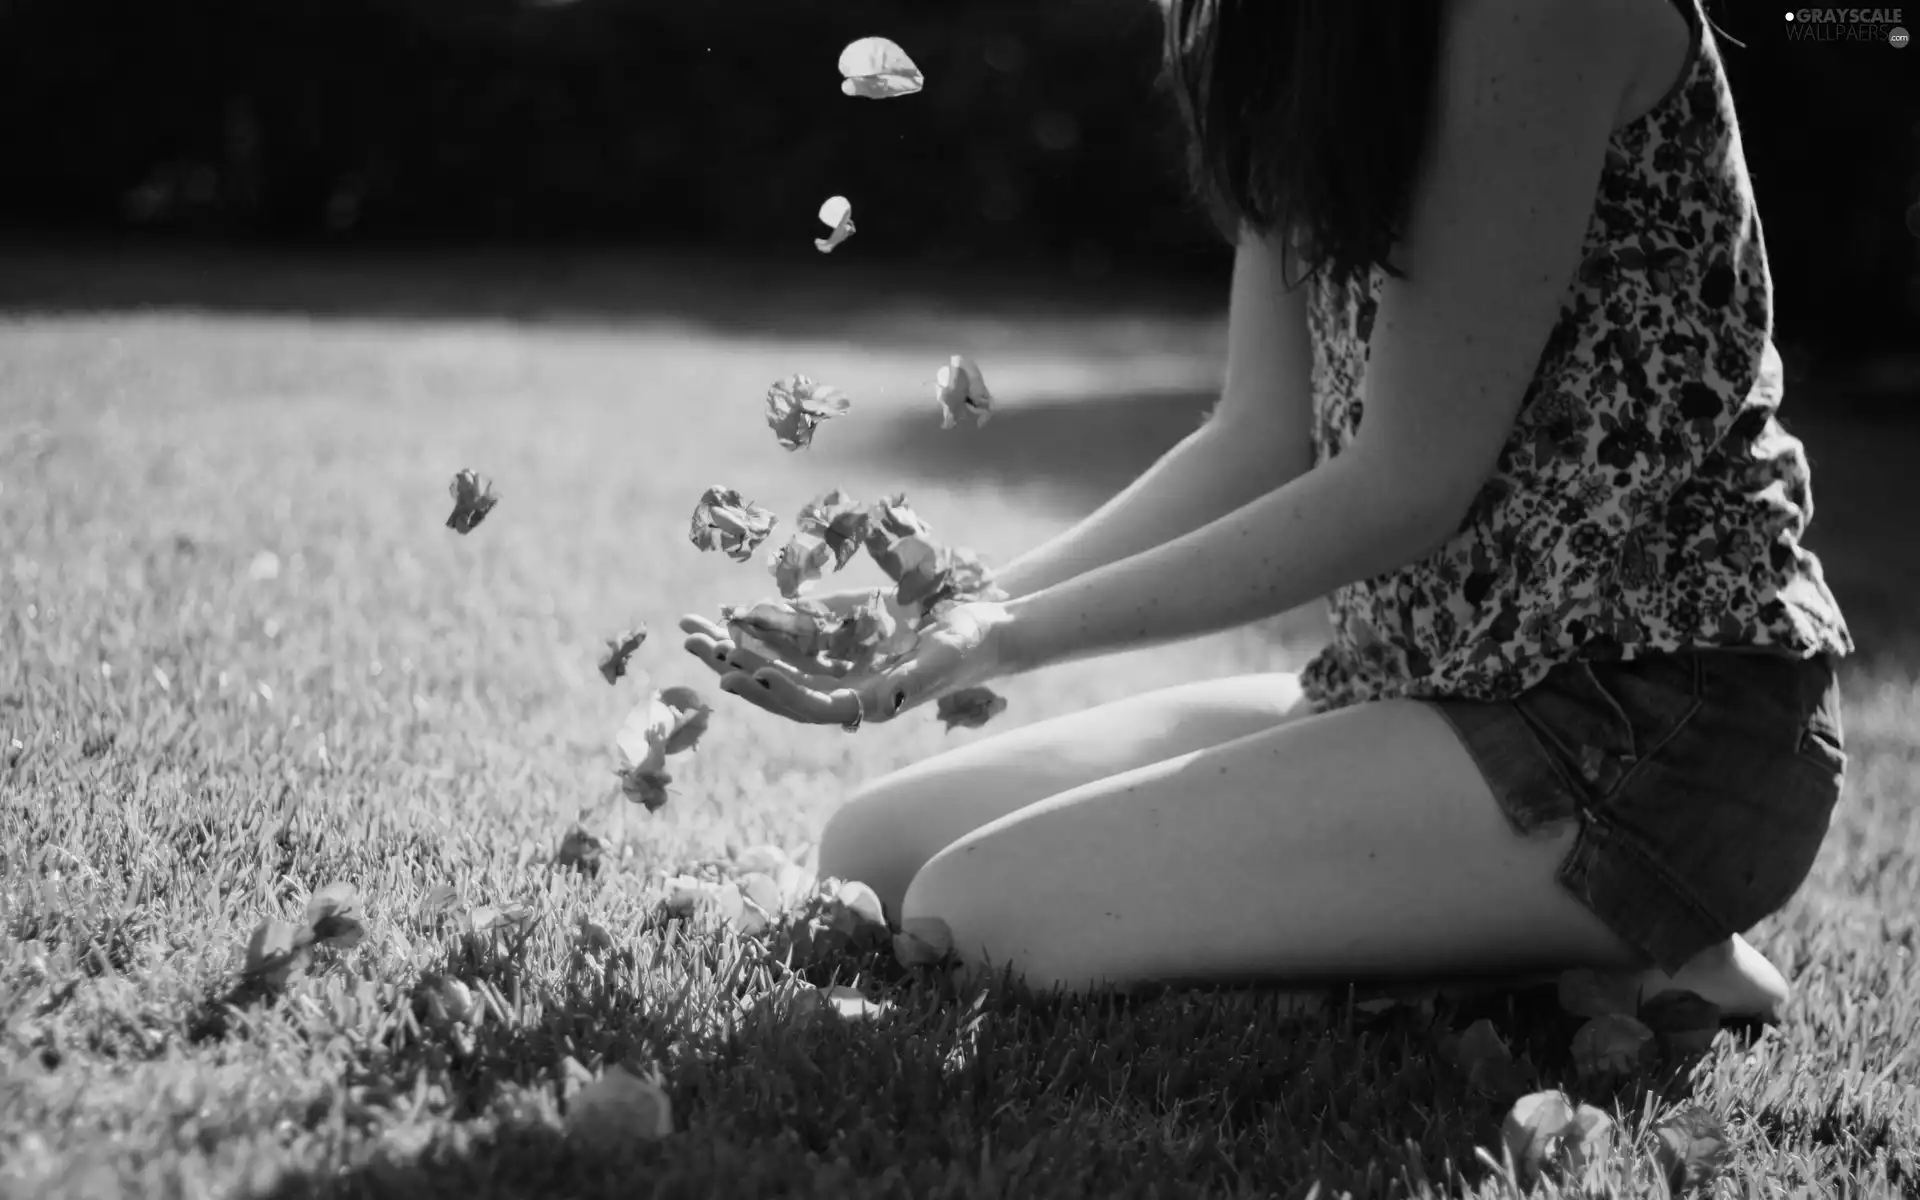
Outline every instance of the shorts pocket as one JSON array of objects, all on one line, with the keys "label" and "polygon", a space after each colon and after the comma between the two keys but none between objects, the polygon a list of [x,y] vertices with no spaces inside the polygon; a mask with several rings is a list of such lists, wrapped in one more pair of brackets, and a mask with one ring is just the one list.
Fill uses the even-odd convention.
[{"label": "shorts pocket", "polygon": [[1544,685],[1520,698],[1517,705],[1576,790],[1593,800],[1605,799],[1645,759],[1653,755],[1683,729],[1702,704],[1698,661],[1691,655],[1660,655],[1632,661],[1599,663],[1575,660],[1556,669]]},{"label": "shorts pocket", "polygon": [[1697,652],[1653,654],[1630,660],[1592,664],[1588,669],[1594,686],[1617,707],[1630,728],[1630,755],[1635,761],[1653,756],[1688,724],[1703,705],[1703,667]]},{"label": "shorts pocket", "polygon": [[1825,691],[1820,702],[1809,715],[1800,735],[1797,747],[1798,756],[1823,771],[1843,778],[1848,760],[1844,745],[1844,735],[1837,679]]}]

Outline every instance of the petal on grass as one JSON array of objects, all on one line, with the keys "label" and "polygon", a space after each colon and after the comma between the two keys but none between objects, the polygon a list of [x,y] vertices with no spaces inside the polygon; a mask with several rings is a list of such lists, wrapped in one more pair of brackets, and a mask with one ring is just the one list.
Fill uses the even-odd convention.
[{"label": "petal on grass", "polygon": [[1670,1188],[1674,1193],[1707,1187],[1725,1168],[1732,1158],[1725,1125],[1709,1110],[1697,1104],[1683,1108],[1655,1126],[1655,1156],[1667,1174]]},{"label": "petal on grass", "polygon": [[1588,1104],[1575,1105],[1562,1091],[1550,1090],[1525,1095],[1515,1102],[1502,1123],[1502,1140],[1525,1186],[1542,1176],[1563,1177],[1569,1172],[1579,1172],[1610,1149],[1613,1124],[1606,1114]]},{"label": "petal on grass", "polygon": [[591,877],[597,874],[601,866],[603,846],[600,840],[582,827],[576,824],[565,834],[555,854],[554,867],[577,870]]},{"label": "petal on grass", "polygon": [[1721,1010],[1717,1005],[1690,991],[1670,989],[1648,999],[1641,1005],[1639,1017],[1672,1055],[1685,1058],[1705,1053],[1720,1030]]},{"label": "petal on grass", "polygon": [[946,922],[937,918],[922,917],[904,921],[902,930],[893,936],[893,945],[897,961],[908,967],[935,966],[945,961],[952,952],[952,933]]},{"label": "petal on grass", "polygon": [[860,919],[863,923],[884,926],[886,922],[882,904],[874,890],[867,884],[857,881],[840,881],[834,889],[833,898],[840,906]]},{"label": "petal on grass", "polygon": [[674,1130],[670,1099],[657,1080],[643,1078],[621,1066],[610,1067],[597,1079],[580,1087],[570,1098],[564,1126],[569,1139],[603,1150],[614,1150],[636,1139],[655,1140],[669,1136]]},{"label": "petal on grass", "polygon": [[856,989],[849,986],[837,985],[822,990],[828,1005],[842,1017],[849,1020],[859,1020],[874,1019],[885,1013],[890,1006],[887,1002],[870,1000]]},{"label": "petal on grass", "polygon": [[1656,1050],[1653,1031],[1634,1017],[1618,1013],[1609,1013],[1589,1020],[1573,1036],[1571,1051],[1577,1072],[1583,1077],[1632,1075],[1651,1062]]},{"label": "petal on grass", "polygon": [[267,919],[254,929],[246,949],[242,975],[257,980],[275,990],[282,988],[293,974],[303,970],[310,961],[311,929],[275,919]]}]

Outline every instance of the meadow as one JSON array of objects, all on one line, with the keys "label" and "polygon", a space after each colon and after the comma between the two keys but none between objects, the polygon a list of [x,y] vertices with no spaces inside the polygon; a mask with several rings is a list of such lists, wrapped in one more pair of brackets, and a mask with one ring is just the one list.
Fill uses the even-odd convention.
[{"label": "meadow", "polygon": [[[1789,907],[1748,935],[1796,986],[1778,1025],[1723,1030],[1704,1053],[1598,1081],[1579,1077],[1568,1048],[1575,1021],[1537,988],[1438,1002],[1348,989],[1317,1005],[1255,988],[1080,999],[966,996],[899,966],[883,941],[789,962],[793,924],[751,937],[662,915],[666,880],[771,844],[803,864],[823,819],[857,782],[958,742],[1165,683],[1301,665],[1322,633],[1313,610],[1188,644],[1074,665],[1005,684],[1009,709],[984,730],[945,732],[930,714],[851,734],[791,725],[729,699],[680,647],[677,617],[773,594],[767,571],[691,547],[687,520],[707,485],[735,486],[784,517],[834,486],[864,498],[902,490],[939,535],[1002,562],[1088,512],[1199,421],[1220,381],[1224,296],[1119,287],[1053,291],[1039,281],[603,257],[372,261],[13,254],[0,275],[0,1197],[816,1197],[1509,1195],[1499,1125],[1520,1089],[1559,1087],[1613,1115],[1620,1145],[1595,1178],[1616,1195],[1667,1195],[1651,1127],[1684,1104],[1719,1117],[1731,1157],[1714,1187],[1723,1195],[1920,1196],[1920,540],[1920,505],[1895,487],[1920,445],[1912,414],[1825,402],[1816,379],[1790,387],[1786,414],[1816,463],[1814,535],[1862,650],[1844,669],[1849,789],[1812,879]],[[711,727],[658,813],[623,800],[613,774],[612,734],[649,688],[689,683],[715,704]],[[357,888],[366,936],[271,994],[238,976],[250,932],[336,882]],[[565,1137],[566,1060],[655,1070],[672,1104],[672,1133],[590,1148]],[[766,385],[796,371],[840,386],[855,404],[799,454],[780,449],[762,419]],[[979,361],[1000,408],[989,426],[941,431],[930,379],[955,351]],[[1519,1064],[1491,1087],[1455,1065],[1447,1036],[1489,1019]],[[492,477],[501,502],[469,537],[446,529],[448,478],[466,466]],[[855,987],[876,1006],[866,1018],[793,1014],[794,979]],[[639,620],[652,630],[626,678],[611,687],[595,668],[605,639]],[[451,977],[485,1000],[475,1021],[438,1020],[431,997]],[[511,934],[461,932],[430,910],[511,911]],[[576,825],[601,843],[591,870],[554,861]],[[582,948],[583,919],[609,936]]]}]

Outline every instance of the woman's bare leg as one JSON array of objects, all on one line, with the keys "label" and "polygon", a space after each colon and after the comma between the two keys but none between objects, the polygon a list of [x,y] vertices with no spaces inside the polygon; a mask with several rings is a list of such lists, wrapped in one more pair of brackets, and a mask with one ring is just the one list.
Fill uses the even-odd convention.
[{"label": "woman's bare leg", "polygon": [[[1515,834],[1454,732],[1436,712],[1419,703],[1394,700],[1276,723],[1219,744],[1176,753],[1008,811],[999,783],[985,779],[968,819],[1002,811],[933,854],[912,879],[900,908],[905,918],[936,917],[946,922],[964,962],[1012,968],[1042,990],[1165,981],[1304,982],[1349,977],[1437,978],[1587,968],[1640,972],[1637,954],[1560,886],[1555,877],[1576,836],[1572,825],[1531,837]],[[1735,1000],[1767,981],[1737,978],[1746,963],[1730,950],[1723,961],[1706,961],[1696,980]],[[929,845],[962,821],[926,834]]]},{"label": "woman's bare leg", "polygon": [[1296,675],[1271,673],[1201,681],[1162,689],[1018,728],[923,760],[864,786],[829,818],[819,840],[818,875],[863,881],[876,891],[890,919],[897,921],[908,884],[924,864],[948,844],[983,825],[1053,795],[1154,762],[1226,742],[1282,724],[1306,711]]}]

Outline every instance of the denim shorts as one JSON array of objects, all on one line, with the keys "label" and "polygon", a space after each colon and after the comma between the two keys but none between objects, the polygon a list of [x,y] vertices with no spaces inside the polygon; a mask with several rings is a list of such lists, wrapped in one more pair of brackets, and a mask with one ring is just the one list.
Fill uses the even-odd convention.
[{"label": "denim shorts", "polygon": [[1741,650],[1698,650],[1610,662],[1575,661],[1557,666],[1541,683],[1509,702],[1428,699],[1454,726],[1513,825],[1524,835],[1577,820],[1579,835],[1557,878],[1622,939],[1669,974],[1714,943],[1744,931],[1784,906],[1810,873],[1840,795],[1846,763],[1837,680],[1831,655],[1799,659]]}]

